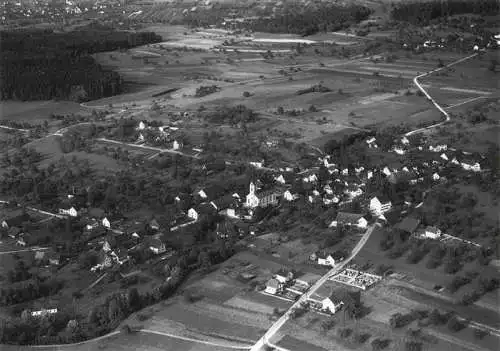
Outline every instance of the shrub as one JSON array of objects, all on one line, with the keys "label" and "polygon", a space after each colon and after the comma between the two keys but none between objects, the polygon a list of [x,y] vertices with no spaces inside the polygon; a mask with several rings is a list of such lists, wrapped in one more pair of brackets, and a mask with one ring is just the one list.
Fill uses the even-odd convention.
[{"label": "shrub", "polygon": [[384,349],[388,347],[391,341],[388,339],[379,339],[377,338],[371,342],[372,350],[375,351],[379,351]]},{"label": "shrub", "polygon": [[449,330],[453,332],[457,332],[465,328],[466,326],[466,324],[465,323],[460,321],[455,315],[448,320],[447,326]]},{"label": "shrub", "polygon": [[359,344],[363,344],[369,339],[371,335],[367,333],[354,333],[353,340],[354,342]]},{"label": "shrub", "polygon": [[488,332],[484,330],[480,329],[474,329],[474,337],[477,339],[482,339],[489,334],[488,333]]},{"label": "shrub", "polygon": [[341,328],[339,331],[339,336],[344,339],[348,338],[352,333],[352,329],[348,328]]},{"label": "shrub", "polygon": [[422,344],[421,342],[413,341],[409,341],[405,343],[405,349],[408,351],[421,351],[422,349]]},{"label": "shrub", "polygon": [[251,93],[247,91],[244,91],[243,93],[243,97],[250,97],[251,95]]}]

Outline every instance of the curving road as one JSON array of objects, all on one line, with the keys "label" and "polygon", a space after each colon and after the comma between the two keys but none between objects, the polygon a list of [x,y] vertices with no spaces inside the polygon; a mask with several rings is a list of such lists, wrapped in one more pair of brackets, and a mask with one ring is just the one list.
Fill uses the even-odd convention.
[{"label": "curving road", "polygon": [[305,293],[289,308],[287,312],[282,315],[267,331],[249,351],[261,351],[265,349],[266,345],[268,346],[275,347],[275,345],[270,343],[270,340],[276,333],[289,319],[292,311],[308,300],[311,295],[315,293],[317,289],[327,281],[331,276],[336,274],[342,270],[359,252],[363,247],[378,224],[375,224],[369,227],[348,258],[338,265],[334,267],[324,275]]},{"label": "curving road", "polygon": [[440,71],[470,59],[478,55],[478,53],[474,54],[458,60],[451,63],[425,73],[419,75],[414,77],[413,81],[415,85],[426,97],[441,113],[445,118],[445,120],[427,127],[417,129],[409,132],[404,135],[408,136],[419,133],[423,131],[437,127],[443,125],[449,121],[450,121],[450,117],[446,110],[437,103],[424,88],[419,82],[418,79]]}]

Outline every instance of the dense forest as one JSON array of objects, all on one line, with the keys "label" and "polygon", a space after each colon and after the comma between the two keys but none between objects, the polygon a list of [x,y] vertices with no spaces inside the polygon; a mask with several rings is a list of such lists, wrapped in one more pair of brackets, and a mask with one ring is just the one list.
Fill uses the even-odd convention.
[{"label": "dense forest", "polygon": [[443,17],[464,14],[477,14],[481,15],[494,14],[498,13],[500,9],[500,3],[496,0],[415,0],[397,3],[393,7],[391,13],[392,18],[396,20],[405,21],[418,25],[427,25],[433,20]]},{"label": "dense forest", "polygon": [[2,47],[0,58],[0,99],[33,100],[43,100],[55,98],[81,100],[95,99],[120,93],[121,87],[121,78],[117,73],[103,68],[89,55],[96,52],[124,49],[162,40],[159,36],[151,32],[136,33],[89,29],[63,33],[37,30],[31,31],[0,31],[0,40]]},{"label": "dense forest", "polygon": [[[371,12],[369,8],[363,6],[357,5],[342,6],[330,4],[320,4],[315,7],[305,7],[300,4],[289,4],[281,12],[271,17],[260,16],[256,19],[239,24],[249,30],[274,33],[291,33],[304,35],[310,35],[322,31],[336,31],[368,18]],[[189,13],[184,17],[183,22],[191,26],[204,26],[216,24],[219,25],[224,21],[224,17],[230,15],[234,10],[221,8],[219,11],[200,11]]]}]

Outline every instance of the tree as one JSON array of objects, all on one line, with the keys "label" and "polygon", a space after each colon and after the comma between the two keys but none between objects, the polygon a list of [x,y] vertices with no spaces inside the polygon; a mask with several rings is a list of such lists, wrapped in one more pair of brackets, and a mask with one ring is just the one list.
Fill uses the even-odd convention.
[{"label": "tree", "polygon": [[141,298],[137,289],[137,288],[134,287],[128,290],[128,292],[127,297],[129,306],[132,311],[136,311],[140,309],[141,307]]}]

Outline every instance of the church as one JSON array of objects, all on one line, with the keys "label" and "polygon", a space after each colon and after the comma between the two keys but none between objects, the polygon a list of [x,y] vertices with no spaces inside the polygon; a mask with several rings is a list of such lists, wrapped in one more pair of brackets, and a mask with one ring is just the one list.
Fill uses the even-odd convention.
[{"label": "church", "polygon": [[271,189],[272,190],[259,191],[253,182],[251,182],[249,188],[249,193],[246,197],[246,207],[252,209],[256,209],[254,208],[260,207],[264,208],[270,205],[277,205],[278,203],[279,194],[278,191]]}]

